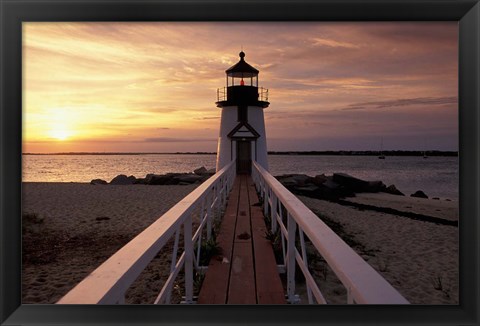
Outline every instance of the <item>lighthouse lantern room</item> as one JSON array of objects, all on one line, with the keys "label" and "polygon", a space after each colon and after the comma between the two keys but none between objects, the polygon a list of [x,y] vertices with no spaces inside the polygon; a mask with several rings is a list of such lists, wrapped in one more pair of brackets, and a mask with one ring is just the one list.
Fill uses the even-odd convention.
[{"label": "lighthouse lantern room", "polygon": [[217,152],[216,170],[218,171],[235,159],[238,174],[249,174],[251,170],[251,163],[253,159],[268,171],[266,136],[263,109],[269,106],[267,89],[258,87],[258,77],[259,71],[245,61],[245,54],[242,50],[239,55],[241,59],[238,63],[226,70],[226,87],[217,89],[217,107],[221,108],[221,121]]}]

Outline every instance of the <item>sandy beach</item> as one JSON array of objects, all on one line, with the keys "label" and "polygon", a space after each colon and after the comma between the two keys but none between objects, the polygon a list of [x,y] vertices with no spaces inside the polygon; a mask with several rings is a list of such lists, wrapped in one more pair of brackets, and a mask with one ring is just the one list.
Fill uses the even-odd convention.
[{"label": "sandy beach", "polygon": [[[23,183],[22,204],[24,218],[23,225],[23,244],[22,303],[54,303],[71,289],[104,261],[194,189],[196,185],[147,186],[143,185],[113,186],[93,185],[85,183]],[[162,280],[156,276],[170,268],[169,261],[157,259],[136,282],[140,287],[127,293],[127,303],[152,303],[159,291],[155,292]],[[147,276],[152,283],[141,282]],[[35,217],[25,218],[26,214],[35,214]]]},{"label": "sandy beach", "polygon": [[[23,208],[24,216],[23,239],[23,303],[54,303],[109,257],[195,188],[195,185],[169,186],[148,186],[144,185],[106,186],[77,183],[23,183]],[[328,224],[371,265],[378,271],[403,295],[413,304],[458,304],[458,227],[416,220],[405,217],[336,204],[331,202],[300,196],[301,200]],[[444,219],[458,220],[458,203],[454,201],[423,199],[382,194],[360,194],[347,200],[354,202],[415,212]],[[126,303],[152,303],[158,293],[170,267],[170,251],[159,255],[134,284],[126,299]],[[345,290],[331,271],[323,272],[320,264],[316,275],[320,286],[329,303],[345,303]]]},{"label": "sandy beach", "polygon": [[[300,196],[301,201],[337,232],[342,238],[412,304],[458,304],[458,252],[459,238],[458,227],[410,219],[406,217],[355,208],[321,200]],[[360,194],[347,200],[359,203],[416,212],[435,217],[452,220],[458,220],[458,203],[454,201],[444,201],[391,195],[381,193],[377,194]],[[342,303],[345,295],[345,289],[334,276],[333,272],[329,272],[325,281],[323,274],[318,277],[321,289],[330,303]]]}]

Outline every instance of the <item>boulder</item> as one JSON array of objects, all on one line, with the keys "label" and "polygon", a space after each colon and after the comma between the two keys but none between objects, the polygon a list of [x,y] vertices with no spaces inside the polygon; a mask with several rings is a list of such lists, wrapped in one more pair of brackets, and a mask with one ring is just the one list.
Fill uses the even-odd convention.
[{"label": "boulder", "polygon": [[368,182],[354,177],[345,173],[334,173],[333,176],[333,181],[338,184],[345,187],[350,190],[354,192],[362,192],[367,188],[369,183]]},{"label": "boulder", "polygon": [[100,179],[95,179],[91,180],[90,184],[95,185],[104,185],[108,184],[107,181]]},{"label": "boulder", "polygon": [[133,183],[136,184],[146,184],[146,178],[136,178],[135,182]]},{"label": "boulder", "polygon": [[216,168],[214,168],[207,170],[207,173],[206,174],[212,175],[216,173]]},{"label": "boulder", "polygon": [[423,191],[419,190],[414,193],[410,195],[411,197],[424,198],[428,199],[428,197]]},{"label": "boulder", "polygon": [[178,180],[178,183],[193,184],[191,183],[200,182],[203,178],[203,176],[198,175],[194,174],[181,174],[183,175],[176,176],[174,179]]},{"label": "boulder", "polygon": [[179,183],[178,179],[175,179],[175,177],[180,175],[181,174],[173,173],[168,173],[164,175],[153,175],[149,176],[147,184],[152,185],[175,185]]},{"label": "boulder", "polygon": [[395,187],[395,185],[391,184],[393,185],[388,186],[383,192],[395,195],[405,196],[404,194]]},{"label": "boulder", "polygon": [[297,186],[301,187],[312,183],[313,178],[307,175],[301,174],[291,174],[287,175],[283,175],[275,177],[286,187],[291,186]]},{"label": "boulder", "polygon": [[295,186],[297,184],[295,179],[292,177],[276,176],[278,177],[276,177],[281,184],[286,187]]},{"label": "boulder", "polygon": [[298,194],[310,196],[314,195],[319,189],[319,187],[315,185],[312,184],[310,185],[299,187],[295,187],[295,192],[299,193]]},{"label": "boulder", "polygon": [[332,180],[331,179],[327,179],[322,185],[326,188],[332,190],[338,190],[340,187],[340,185]]},{"label": "boulder", "polygon": [[366,192],[375,193],[384,191],[387,188],[385,184],[381,181],[369,181],[363,191]]},{"label": "boulder", "polygon": [[121,174],[112,179],[110,182],[111,185],[130,185],[135,183],[136,179],[134,176],[130,176],[128,177],[125,175]]},{"label": "boulder", "polygon": [[209,171],[203,166],[194,170],[194,174],[198,175],[202,175],[207,173]]},{"label": "boulder", "polygon": [[312,183],[318,186],[319,186],[326,182],[328,178],[327,177],[325,174],[320,174],[322,175],[317,175],[312,179]]},{"label": "boulder", "polygon": [[336,200],[340,198],[347,197],[351,197],[355,195],[354,192],[347,188],[334,182],[330,176],[323,184],[319,186],[319,188],[316,192],[317,195],[316,198],[323,199],[332,200]]}]

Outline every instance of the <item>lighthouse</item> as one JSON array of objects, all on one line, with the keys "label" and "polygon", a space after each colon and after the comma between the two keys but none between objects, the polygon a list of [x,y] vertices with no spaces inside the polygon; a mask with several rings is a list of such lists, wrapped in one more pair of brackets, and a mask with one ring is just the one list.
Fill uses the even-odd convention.
[{"label": "lighthouse", "polygon": [[268,97],[268,90],[258,86],[258,77],[259,71],[245,61],[245,54],[242,50],[239,55],[240,59],[238,63],[226,70],[226,87],[217,89],[217,100],[216,104],[221,110],[221,120],[217,151],[216,171],[218,171],[232,161],[236,161],[236,168],[237,174],[251,174],[251,160],[258,162],[263,168],[268,169],[266,136],[264,118],[264,109],[269,106]]}]

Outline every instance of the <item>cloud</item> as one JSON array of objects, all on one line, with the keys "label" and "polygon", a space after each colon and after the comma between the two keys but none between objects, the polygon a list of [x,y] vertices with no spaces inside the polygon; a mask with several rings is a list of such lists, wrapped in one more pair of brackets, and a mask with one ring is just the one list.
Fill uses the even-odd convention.
[{"label": "cloud", "polygon": [[323,46],[337,48],[339,47],[342,48],[356,49],[360,47],[359,45],[347,42],[343,42],[334,40],[332,39],[318,38],[314,38],[311,40],[313,46]]},{"label": "cloud", "polygon": [[152,138],[146,138],[143,140],[144,142],[157,143],[186,143],[190,142],[194,143],[201,142],[215,142],[219,139],[213,138],[179,138],[159,137],[156,137]]},{"label": "cloud", "polygon": [[193,118],[196,120],[215,120],[220,119],[220,116],[207,116],[205,117],[201,117]]},{"label": "cloud", "polygon": [[399,107],[417,105],[435,105],[454,104],[458,104],[458,97],[435,97],[437,98],[428,97],[426,98],[399,99],[394,100],[360,103],[352,104],[347,107],[342,109],[343,111],[358,110],[362,110],[379,109]]},{"label": "cloud", "polygon": [[[81,139],[118,139],[119,147],[164,150],[170,148],[215,150],[214,126],[219,119],[219,111],[215,106],[217,88],[225,86],[225,70],[237,62],[241,43],[245,52],[247,62],[260,70],[260,85],[270,89],[270,107],[264,111],[268,135],[294,139],[298,136],[340,137],[353,134],[357,137],[396,132],[400,142],[404,131],[420,126],[427,137],[439,128],[451,131],[458,129],[458,109],[456,94],[458,82],[458,22],[227,22],[203,23],[171,22],[149,23],[31,23],[24,24],[24,112],[27,140],[42,140],[49,131],[49,121],[38,117],[48,117],[48,108],[62,108],[79,115],[69,120]],[[212,128],[211,135],[204,132],[205,128]],[[169,132],[157,126],[173,128]],[[135,137],[126,137],[129,132]]]}]

